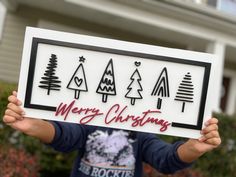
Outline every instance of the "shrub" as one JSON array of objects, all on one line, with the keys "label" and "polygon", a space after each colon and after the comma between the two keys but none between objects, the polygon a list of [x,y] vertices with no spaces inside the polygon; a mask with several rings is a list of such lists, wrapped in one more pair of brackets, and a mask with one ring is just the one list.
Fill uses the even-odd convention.
[{"label": "shrub", "polygon": [[11,137],[11,136],[14,131],[4,124],[2,122],[2,118],[4,114],[7,105],[7,101],[9,94],[10,96],[11,91],[15,89],[16,87],[16,85],[12,84],[8,84],[0,82],[0,144],[4,144],[8,142],[9,141],[9,137]]},{"label": "shrub", "polygon": [[0,176],[3,177],[39,177],[39,173],[38,175],[39,168],[38,161],[37,157],[25,152],[26,151],[22,149],[18,149],[11,147],[0,147]]},{"label": "shrub", "polygon": [[21,145],[20,141],[21,137],[19,132],[12,129],[6,125],[2,122],[2,118],[4,114],[8,102],[7,99],[10,94],[11,94],[12,90],[15,90],[16,86],[15,84],[8,84],[0,82],[0,163],[0,176],[3,177],[39,177],[39,161],[36,155],[32,155],[32,154],[26,152],[24,148],[19,148],[22,146]]}]

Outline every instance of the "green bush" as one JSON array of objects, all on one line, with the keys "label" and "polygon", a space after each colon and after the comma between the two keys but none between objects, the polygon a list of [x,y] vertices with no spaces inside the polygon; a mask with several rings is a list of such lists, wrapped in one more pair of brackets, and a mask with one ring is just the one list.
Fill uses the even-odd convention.
[{"label": "green bush", "polygon": [[9,136],[10,138],[14,131],[9,128],[4,124],[2,122],[2,118],[4,114],[7,105],[7,101],[9,94],[10,96],[11,91],[15,89],[17,87],[13,84],[8,84],[0,82],[0,118],[1,116],[0,125],[0,144],[4,144],[8,142],[9,140]]},{"label": "green bush", "polygon": [[3,177],[39,177],[39,165],[37,157],[32,155],[28,153],[25,150],[21,149],[17,149],[12,147],[8,147],[4,146],[6,147],[0,147],[0,176]]}]

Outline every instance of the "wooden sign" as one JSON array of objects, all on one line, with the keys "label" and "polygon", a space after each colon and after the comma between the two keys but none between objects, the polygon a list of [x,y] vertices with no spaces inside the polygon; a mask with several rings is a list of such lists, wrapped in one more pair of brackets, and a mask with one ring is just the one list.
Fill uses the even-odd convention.
[{"label": "wooden sign", "polygon": [[214,62],[215,56],[210,54],[154,46],[108,39],[75,34],[47,30],[27,27],[26,31],[20,76],[18,95],[19,99],[23,101],[23,107],[26,112],[26,116],[35,118],[117,128],[138,131],[186,137],[199,138],[204,120],[211,117],[211,103],[213,96],[210,91],[213,87],[212,83],[215,64]]}]

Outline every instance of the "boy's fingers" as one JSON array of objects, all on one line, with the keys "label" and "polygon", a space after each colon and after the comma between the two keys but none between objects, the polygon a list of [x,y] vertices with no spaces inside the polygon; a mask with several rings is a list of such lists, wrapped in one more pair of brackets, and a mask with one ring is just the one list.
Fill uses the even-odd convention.
[{"label": "boy's fingers", "polygon": [[17,97],[16,97],[13,95],[12,95],[8,97],[8,101],[12,103],[17,104]]},{"label": "boy's fingers", "polygon": [[216,137],[215,138],[207,139],[205,142],[212,145],[217,147],[217,146],[221,144],[221,139]]},{"label": "boy's fingers", "polygon": [[22,115],[18,114],[10,109],[6,109],[5,114],[5,115],[9,116],[14,117],[19,120],[22,120],[23,119]]},{"label": "boy's fingers", "polygon": [[206,123],[205,121],[205,125],[206,127],[202,129],[201,133],[204,135],[200,138],[198,139],[202,142],[204,142],[216,147],[221,144],[221,140],[218,130],[218,119],[214,118],[209,119]]},{"label": "boy's fingers", "polygon": [[207,126],[211,124],[217,124],[218,123],[218,119],[214,118],[212,118],[208,120],[205,124]]},{"label": "boy's fingers", "polygon": [[8,115],[4,115],[3,120],[6,124],[14,123],[16,120],[16,118]]},{"label": "boy's fingers", "polygon": [[205,134],[215,130],[218,130],[218,125],[217,124],[213,124],[208,126],[203,129],[202,130],[201,132]]},{"label": "boy's fingers", "polygon": [[14,91],[11,93],[16,97],[17,97],[17,93],[18,92]]},{"label": "boy's fingers", "polygon": [[7,108],[18,114],[23,115],[25,114],[23,110],[18,106],[12,103],[9,103],[7,106]]},{"label": "boy's fingers", "polygon": [[16,96],[12,95],[8,97],[8,101],[11,103],[13,103],[19,106],[22,104],[20,100],[18,100]]},{"label": "boy's fingers", "polygon": [[205,139],[218,138],[220,138],[219,133],[218,131],[212,131],[204,135]]}]

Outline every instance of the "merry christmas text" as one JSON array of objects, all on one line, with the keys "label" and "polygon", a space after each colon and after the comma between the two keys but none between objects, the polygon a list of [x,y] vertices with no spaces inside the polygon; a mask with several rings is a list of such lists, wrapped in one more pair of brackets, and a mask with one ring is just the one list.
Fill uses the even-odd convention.
[{"label": "merry christmas text", "polygon": [[134,127],[141,127],[147,124],[154,124],[160,126],[160,131],[162,132],[166,131],[171,124],[171,123],[163,119],[156,117],[161,113],[158,109],[152,110],[148,109],[148,110],[142,112],[141,115],[137,115],[127,114],[126,112],[128,108],[128,106],[122,106],[118,104],[115,104],[108,109],[109,110],[103,113],[100,109],[96,108],[85,108],[79,107],[75,104],[77,100],[73,100],[70,104],[64,103],[60,103],[60,104],[57,108],[55,114],[55,116],[62,116],[66,122],[70,113],[79,116],[80,116],[79,124],[86,124],[90,122],[97,117],[104,115],[104,123],[108,125],[112,123],[120,123],[131,122],[131,126]]}]

